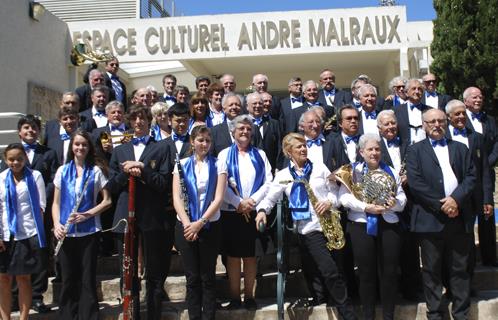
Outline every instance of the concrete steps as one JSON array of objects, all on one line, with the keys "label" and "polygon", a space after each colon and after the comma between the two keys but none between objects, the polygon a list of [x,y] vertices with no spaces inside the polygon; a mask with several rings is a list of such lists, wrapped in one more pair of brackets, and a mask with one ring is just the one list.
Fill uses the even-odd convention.
[{"label": "concrete steps", "polygon": [[[338,319],[336,309],[322,305],[314,307],[307,307],[300,301],[289,299],[285,306],[285,319],[294,320],[302,319],[315,320],[321,320],[325,319],[334,320]],[[219,310],[216,315],[216,319],[227,320],[231,319],[244,320],[271,320],[277,319],[277,306],[273,300],[258,300],[259,308],[255,311],[248,311],[244,309],[233,311]],[[497,319],[498,311],[498,290],[491,291],[479,291],[477,297],[473,299],[470,313],[469,320],[490,320]],[[400,301],[396,308],[395,319],[426,320],[426,308],[425,303],[408,303],[404,301]],[[188,320],[188,313],[184,302],[164,302],[161,320]],[[102,320],[115,320],[122,319],[121,311],[121,307],[118,302],[114,301],[105,301],[100,303],[100,315]],[[37,314],[33,312],[30,316],[30,319],[37,320],[52,320],[57,319],[57,315],[56,310],[47,314]],[[381,307],[377,307],[377,312],[376,319],[382,319]],[[146,311],[145,305],[142,305],[142,317],[144,320]],[[358,316],[362,315],[357,304],[355,308]],[[14,320],[20,319],[17,312],[12,318]]]}]

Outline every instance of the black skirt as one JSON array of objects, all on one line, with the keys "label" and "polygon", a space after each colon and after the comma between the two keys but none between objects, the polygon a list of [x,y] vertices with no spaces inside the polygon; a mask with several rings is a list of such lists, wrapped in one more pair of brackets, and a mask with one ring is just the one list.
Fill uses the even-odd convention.
[{"label": "black skirt", "polygon": [[44,266],[44,256],[41,252],[37,235],[30,238],[17,241],[4,242],[6,250],[0,253],[0,273],[5,273],[11,275],[23,275],[37,273],[43,270]]},{"label": "black skirt", "polygon": [[243,258],[248,257],[255,257],[255,244],[257,233],[255,222],[256,213],[255,211],[251,212],[249,222],[247,222],[242,214],[236,212],[226,211],[221,211],[223,251],[225,255],[232,257],[239,257]]}]

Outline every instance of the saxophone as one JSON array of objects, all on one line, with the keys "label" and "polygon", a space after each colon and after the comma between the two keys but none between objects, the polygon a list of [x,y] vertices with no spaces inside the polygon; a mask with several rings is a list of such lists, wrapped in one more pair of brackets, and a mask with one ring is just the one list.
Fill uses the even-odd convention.
[{"label": "saxophone", "polygon": [[[330,210],[322,215],[317,215],[322,231],[327,239],[327,246],[328,250],[337,250],[342,249],[345,245],[345,239],[343,230],[340,221],[340,212],[332,208]],[[304,185],[307,192],[308,198],[316,213],[316,207],[318,203],[318,200],[307,179],[298,179],[294,181],[290,180],[283,181],[279,183],[284,184],[295,182],[301,183]]]}]

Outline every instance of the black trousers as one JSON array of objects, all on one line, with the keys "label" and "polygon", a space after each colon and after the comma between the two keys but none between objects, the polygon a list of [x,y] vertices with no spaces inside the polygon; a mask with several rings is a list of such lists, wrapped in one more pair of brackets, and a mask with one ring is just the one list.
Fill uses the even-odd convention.
[{"label": "black trousers", "polygon": [[380,291],[383,310],[383,319],[388,320],[394,319],[394,312],[397,295],[397,271],[399,264],[399,258],[401,246],[401,232],[398,223],[388,223],[381,217],[378,218],[378,231],[377,236],[368,235],[366,231],[366,223],[349,222],[348,231],[351,237],[354,255],[354,259],[358,267],[359,275],[359,290],[363,311],[364,319],[371,320],[375,319],[375,306],[377,291],[377,283],[380,283]]},{"label": "black trousers", "polygon": [[299,244],[303,265],[304,274],[310,290],[313,294],[315,299],[324,299],[324,297],[319,297],[315,291],[315,284],[322,282],[326,290],[329,300],[336,305],[339,313],[345,319],[356,319],[353,308],[347,295],[347,291],[346,282],[342,274],[339,270],[331,253],[326,246],[327,240],[322,232],[315,231],[304,235],[299,234]]},{"label": "black trousers", "polygon": [[99,318],[99,313],[97,296],[96,277],[97,258],[98,250],[99,232],[82,237],[66,237],[60,251],[58,256],[62,272],[62,287],[59,300],[59,318],[67,320],[95,320]]},{"label": "black trousers", "polygon": [[[171,251],[174,240],[174,230],[166,230],[138,231],[142,238],[145,270],[146,290],[147,320],[156,320],[161,318],[161,312],[162,300],[164,296],[164,283],[167,277],[169,271],[171,260]],[[117,244],[120,261],[120,265],[122,265],[123,249],[123,234],[117,234]],[[136,301],[140,301],[138,299],[140,285],[138,275],[133,279],[133,290]],[[137,257],[138,247],[138,240],[135,243],[135,253],[133,257]],[[138,271],[138,260],[134,258],[134,268]],[[135,314],[139,315],[139,304],[135,305]],[[122,270],[120,269],[121,282],[120,283],[122,288]]]},{"label": "black trousers", "polygon": [[210,222],[209,229],[203,228],[199,234],[199,239],[191,243],[185,239],[183,232],[183,225],[178,221],[175,232],[176,246],[180,251],[183,261],[185,274],[187,281],[187,294],[186,298],[189,316],[190,320],[211,319],[215,319],[216,307],[216,262],[222,234],[220,222]]},{"label": "black trousers", "polygon": [[462,219],[458,218],[454,218],[449,221],[441,232],[419,234],[422,262],[422,273],[425,297],[428,311],[427,316],[428,320],[442,320],[445,312],[444,306],[442,303],[442,275],[447,273],[449,281],[449,285],[452,295],[452,313],[453,319],[458,320],[467,319],[470,306],[470,276],[468,270],[469,257],[471,248],[471,234],[465,232]]},{"label": "black trousers", "polygon": [[496,240],[496,231],[495,216],[493,215],[486,220],[483,215],[478,215],[478,232],[480,251],[481,256],[483,265],[491,265],[497,263]]}]

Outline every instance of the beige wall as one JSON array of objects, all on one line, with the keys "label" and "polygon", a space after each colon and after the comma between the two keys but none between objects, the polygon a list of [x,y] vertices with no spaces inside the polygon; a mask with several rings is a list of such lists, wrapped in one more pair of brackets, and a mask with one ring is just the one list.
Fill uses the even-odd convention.
[{"label": "beige wall", "polygon": [[66,24],[46,10],[40,21],[32,20],[29,15],[29,0],[3,0],[0,12],[0,20],[2,24],[0,31],[0,73],[2,77],[2,84],[0,88],[0,95],[1,99],[0,112],[19,112],[26,113],[40,110],[40,107],[46,108],[55,107],[45,105],[53,102],[45,102],[40,106],[40,100],[47,101],[47,95],[41,90],[32,90],[33,86],[39,88],[46,88],[52,97],[54,92],[62,92],[70,88],[71,80],[69,63],[70,41],[68,29]]}]

